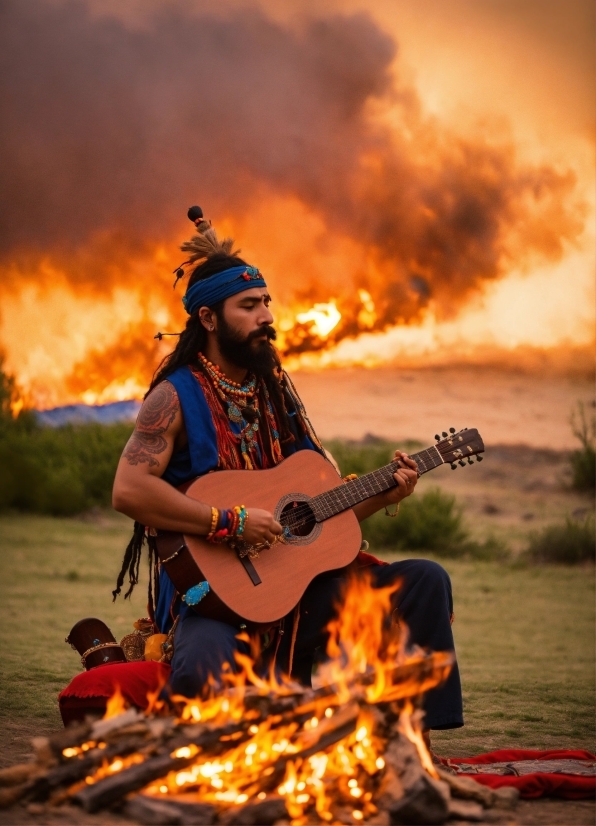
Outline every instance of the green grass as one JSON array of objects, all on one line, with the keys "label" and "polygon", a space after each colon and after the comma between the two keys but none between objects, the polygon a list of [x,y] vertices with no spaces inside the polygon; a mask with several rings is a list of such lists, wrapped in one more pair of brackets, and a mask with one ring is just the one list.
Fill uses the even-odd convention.
[{"label": "green grass", "polygon": [[[455,636],[464,689],[466,725],[463,729],[433,734],[433,746],[440,754],[465,756],[502,747],[579,747],[593,749],[594,671],[594,567],[526,566],[456,559],[444,562],[452,577],[455,599]],[[130,601],[111,602],[111,592],[130,527],[128,520],[112,515],[98,516],[94,522],[37,516],[7,515],[0,517],[0,644],[2,659],[0,682],[0,753],[4,762],[14,762],[28,750],[27,737],[60,727],[56,695],[80,669],[78,656],[63,640],[74,623],[85,616],[99,616],[111,627],[117,639],[131,630],[134,619],[145,615],[145,577]]]},{"label": "green grass", "polygon": [[60,725],[56,698],[58,693],[80,669],[79,656],[64,641],[73,624],[84,616],[98,616],[106,622],[117,638],[132,630],[132,621],[146,613],[145,589],[141,584],[131,601],[112,603],[111,594],[129,531],[130,521],[116,517],[100,518],[98,525],[81,521],[37,516],[13,515],[0,517],[0,647],[2,654],[0,685],[0,723],[14,723],[17,719],[54,728]]}]

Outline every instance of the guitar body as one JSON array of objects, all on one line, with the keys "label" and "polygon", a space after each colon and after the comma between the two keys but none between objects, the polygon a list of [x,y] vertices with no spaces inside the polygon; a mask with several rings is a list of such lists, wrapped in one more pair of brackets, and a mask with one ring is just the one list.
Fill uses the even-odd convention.
[{"label": "guitar body", "polygon": [[[300,529],[303,535],[293,535],[288,539],[261,550],[257,557],[249,559],[261,583],[255,584],[236,552],[226,544],[214,545],[195,535],[185,535],[184,539],[196,565],[217,596],[231,611],[250,622],[265,623],[276,621],[293,609],[314,577],[323,572],[346,566],[356,557],[361,545],[361,533],[358,521],[353,511],[348,509],[317,524],[313,518]],[[303,450],[293,455],[272,469],[256,471],[217,471],[195,480],[186,491],[186,495],[220,509],[237,505],[268,510],[279,520],[282,513],[297,507],[303,512],[310,498],[337,487],[341,479],[331,463],[315,451]]]}]

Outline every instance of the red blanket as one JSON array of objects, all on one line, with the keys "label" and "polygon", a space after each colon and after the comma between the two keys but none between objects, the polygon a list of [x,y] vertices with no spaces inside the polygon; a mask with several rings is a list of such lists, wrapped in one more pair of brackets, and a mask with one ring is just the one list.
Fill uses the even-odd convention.
[{"label": "red blanket", "polygon": [[504,786],[512,786],[518,789],[522,798],[530,799],[548,796],[569,799],[587,799],[594,798],[596,791],[596,777],[565,773],[565,761],[578,761],[577,768],[596,762],[596,756],[584,750],[548,750],[544,751],[532,750],[508,749],[479,755],[471,758],[440,758],[444,764],[458,769],[462,766],[484,766],[507,763],[515,764],[517,769],[523,772],[524,761],[528,765],[537,761],[544,761],[547,768],[547,761],[561,761],[561,768],[553,772],[551,762],[546,771],[532,771],[518,775],[483,772],[478,774],[461,771],[462,775],[468,776],[480,783],[495,789]]}]

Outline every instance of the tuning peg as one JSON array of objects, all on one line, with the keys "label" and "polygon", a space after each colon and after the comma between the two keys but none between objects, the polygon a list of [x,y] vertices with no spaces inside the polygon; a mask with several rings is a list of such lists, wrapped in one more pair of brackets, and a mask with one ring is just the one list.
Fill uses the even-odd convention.
[{"label": "tuning peg", "polygon": [[483,457],[481,455],[477,455],[477,461],[479,462],[483,461]]},{"label": "tuning peg", "polygon": [[441,437],[437,434],[436,433],[434,437],[437,442],[441,440],[440,439]]},{"label": "tuning peg", "polygon": [[448,435],[448,433],[444,431],[443,430],[442,435],[445,439]]},{"label": "tuning peg", "polygon": [[450,427],[449,430],[450,433],[453,434],[457,431],[455,429],[454,427]]},{"label": "tuning peg", "polygon": [[467,462],[469,465],[473,465],[474,463],[471,457],[468,457]]},{"label": "tuning peg", "polygon": [[456,464],[452,462],[450,466],[452,470],[456,470],[457,468]]},{"label": "tuning peg", "polygon": [[458,463],[461,467],[464,467],[465,466],[465,462],[464,461],[460,459]]}]

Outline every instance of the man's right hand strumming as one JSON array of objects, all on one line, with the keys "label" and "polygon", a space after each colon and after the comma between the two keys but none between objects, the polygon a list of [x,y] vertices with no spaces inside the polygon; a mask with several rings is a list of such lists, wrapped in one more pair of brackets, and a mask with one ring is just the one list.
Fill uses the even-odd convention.
[{"label": "man's right hand strumming", "polygon": [[256,508],[251,508],[247,510],[248,516],[243,535],[243,539],[251,545],[261,544],[266,542],[273,543],[277,537],[282,533],[282,527],[268,511]]}]

